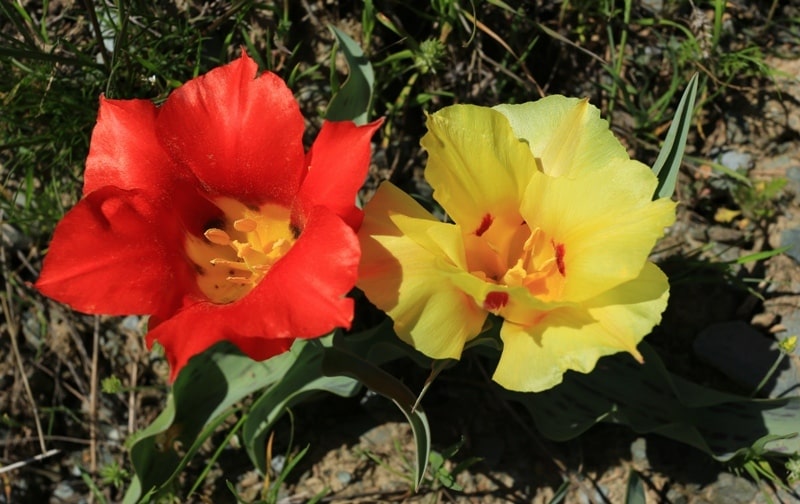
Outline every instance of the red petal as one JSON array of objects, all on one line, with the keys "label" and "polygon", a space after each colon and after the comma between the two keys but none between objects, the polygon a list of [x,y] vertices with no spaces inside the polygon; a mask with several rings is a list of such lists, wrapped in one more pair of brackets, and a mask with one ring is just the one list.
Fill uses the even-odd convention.
[{"label": "red petal", "polygon": [[255,205],[271,201],[290,206],[301,180],[304,156],[302,141],[304,122],[298,106],[291,92],[280,78],[268,71],[256,78],[257,64],[244,53],[241,58],[186,83],[171,94],[159,112],[157,120],[157,132],[160,140],[176,162],[189,168],[203,183],[212,196],[224,195]]},{"label": "red petal", "polygon": [[84,176],[84,195],[103,187],[111,185],[124,189],[145,189],[149,191],[155,190],[167,195],[170,192],[175,180],[181,176],[185,177],[191,173],[180,173],[156,138],[155,123],[158,111],[153,103],[147,100],[109,100],[101,97],[97,123],[93,131]]},{"label": "red petal", "polygon": [[92,192],[69,211],[57,226],[36,287],[45,295],[68,305],[81,312],[111,315],[165,313],[176,310],[191,278],[189,267],[180,254],[177,231],[170,232],[158,210],[138,191],[128,191],[109,186]]},{"label": "red petal", "polygon": [[324,122],[321,130],[308,155],[308,172],[298,195],[298,202],[301,206],[304,215],[308,215],[312,207],[318,205],[325,206],[341,217],[354,229],[359,228],[362,218],[362,213],[354,204],[359,189],[364,183],[369,167],[371,153],[370,140],[376,130],[381,124],[383,120],[378,120],[360,127],[351,122]]},{"label": "red petal", "polygon": [[258,286],[245,297],[229,305],[217,305],[207,302],[192,305],[153,328],[148,335],[148,344],[155,340],[164,346],[171,368],[172,379],[190,358],[222,340],[230,341],[256,360],[274,355],[279,348],[287,348],[293,338],[308,338],[322,336],[337,327],[349,327],[353,317],[353,301],[345,296],[355,284],[360,253],[357,237],[350,227],[339,218],[324,208],[316,207],[309,217],[305,228],[295,245],[270,271]]}]

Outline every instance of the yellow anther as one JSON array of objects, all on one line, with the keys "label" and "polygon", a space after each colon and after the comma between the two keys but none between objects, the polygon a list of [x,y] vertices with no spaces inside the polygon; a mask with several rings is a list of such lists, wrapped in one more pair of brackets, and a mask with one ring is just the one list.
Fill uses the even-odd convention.
[{"label": "yellow anther", "polygon": [[244,296],[263,279],[273,265],[289,251],[297,238],[292,228],[290,218],[291,213],[288,208],[274,204],[267,204],[256,209],[230,199],[218,199],[215,203],[223,211],[225,224],[205,230],[203,239],[189,236],[187,240],[187,254],[199,271],[197,281],[202,292],[214,303],[223,304],[233,302]]},{"label": "yellow anther", "polygon": [[226,246],[230,244],[231,240],[229,235],[224,231],[220,229],[216,228],[210,228],[204,232],[204,236],[212,243],[217,245]]},{"label": "yellow anther", "polygon": [[233,225],[236,230],[247,233],[248,232],[252,232],[256,230],[259,224],[254,220],[249,218],[242,218],[235,221]]},{"label": "yellow anther", "polygon": [[249,278],[243,277],[236,277],[230,276],[226,278],[226,280],[232,283],[239,285],[252,285],[253,281]]},{"label": "yellow anther", "polygon": [[211,264],[215,266],[223,266],[232,270],[243,271],[250,271],[250,269],[245,263],[238,261],[233,261],[219,258],[215,258],[210,261]]},{"label": "yellow anther", "polygon": [[503,283],[510,286],[518,286],[522,285],[528,274],[523,265],[523,259],[519,259],[515,265],[507,271],[503,277]]}]

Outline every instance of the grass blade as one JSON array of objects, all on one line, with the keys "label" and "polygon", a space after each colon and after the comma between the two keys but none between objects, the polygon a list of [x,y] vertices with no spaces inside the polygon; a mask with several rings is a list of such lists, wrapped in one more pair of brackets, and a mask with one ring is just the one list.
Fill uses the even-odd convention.
[{"label": "grass blade", "polygon": [[664,143],[652,169],[659,180],[655,195],[656,198],[671,197],[675,189],[679,169],[681,164],[689,129],[692,123],[693,113],[698,87],[698,74],[694,74],[681,98],[671,125],[669,129]]}]

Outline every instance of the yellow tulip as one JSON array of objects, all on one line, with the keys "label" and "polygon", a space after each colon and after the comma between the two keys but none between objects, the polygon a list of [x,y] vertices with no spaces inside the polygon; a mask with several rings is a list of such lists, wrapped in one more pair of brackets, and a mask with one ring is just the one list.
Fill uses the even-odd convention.
[{"label": "yellow tulip", "polygon": [[664,274],[647,259],[655,243],[674,221],[675,205],[670,199],[651,200],[658,181],[648,167],[631,159],[595,108],[583,100],[552,96],[536,102],[490,108],[466,105],[450,106],[427,117],[428,132],[421,141],[429,156],[425,175],[434,190],[434,196],[453,222],[440,222],[394,185],[385,182],[365,208],[365,221],[359,233],[362,249],[358,285],[372,302],[392,318],[397,336],[433,359],[459,359],[466,343],[482,333],[489,312],[504,318],[500,333],[504,348],[492,379],[510,391],[541,391],[561,383],[565,370],[591,372],[600,357],[625,350],[641,362],[636,346],[659,321],[667,303],[669,284]]}]

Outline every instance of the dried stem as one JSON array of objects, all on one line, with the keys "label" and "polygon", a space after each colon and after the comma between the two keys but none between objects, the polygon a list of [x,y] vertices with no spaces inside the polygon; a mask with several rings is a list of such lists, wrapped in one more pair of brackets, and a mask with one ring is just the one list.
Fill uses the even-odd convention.
[{"label": "dried stem", "polygon": [[[47,452],[44,435],[39,417],[38,409],[26,374],[24,364],[19,349],[17,339],[17,320],[10,303],[12,298],[11,285],[9,281],[10,276],[6,259],[5,244],[0,236],[0,265],[5,283],[5,295],[0,297],[0,303],[2,303],[2,310],[5,317],[7,330],[11,340],[12,348],[27,397],[31,404],[36,428],[42,454]],[[0,212],[0,228],[4,222],[4,213]]]},{"label": "dried stem", "polygon": [[99,316],[94,316],[94,325],[91,364],[90,393],[89,409],[90,449],[90,471],[94,474],[97,470],[97,405],[98,379],[97,375],[99,344]]}]

